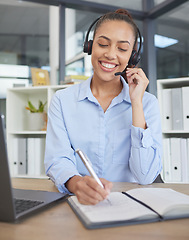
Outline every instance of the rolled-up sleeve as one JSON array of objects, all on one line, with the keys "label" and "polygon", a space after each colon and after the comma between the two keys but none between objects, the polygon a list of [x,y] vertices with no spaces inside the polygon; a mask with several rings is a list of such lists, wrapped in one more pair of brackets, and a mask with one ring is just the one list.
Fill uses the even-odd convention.
[{"label": "rolled-up sleeve", "polygon": [[47,129],[46,142],[45,161],[44,159],[46,173],[51,179],[53,181],[60,192],[65,192],[69,193],[65,185],[68,179],[75,175],[79,175],[76,166],[76,161],[74,151],[71,147],[68,134],[65,126],[64,121],[63,114],[60,107],[61,106],[59,96],[58,94],[55,94],[52,100],[48,113],[48,122]]},{"label": "rolled-up sleeve", "polygon": [[162,138],[161,123],[160,118],[159,107],[157,99],[154,97],[153,101],[148,101],[148,105],[144,106],[144,110],[147,127],[147,129],[144,129],[132,126],[131,129],[131,151],[129,163],[131,171],[137,182],[141,184],[149,184],[153,182],[161,171],[162,169],[162,163],[161,159],[162,155]]}]

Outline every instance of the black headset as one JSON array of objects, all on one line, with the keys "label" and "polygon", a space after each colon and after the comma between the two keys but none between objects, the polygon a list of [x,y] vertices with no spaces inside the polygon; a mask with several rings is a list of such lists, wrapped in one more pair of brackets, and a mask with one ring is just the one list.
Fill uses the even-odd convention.
[{"label": "black headset", "polygon": [[[139,42],[139,46],[138,51],[137,51],[133,49],[132,52],[131,56],[128,63],[129,66],[133,66],[135,67],[139,62],[141,57],[140,56],[141,49],[142,45],[142,39],[141,34],[138,28],[137,28],[139,40],[140,40]],[[88,53],[88,55],[91,55],[92,51],[93,40],[88,40],[89,35],[92,28],[98,21],[101,17],[100,17],[96,19],[90,26],[87,32],[84,43],[83,47],[83,51],[84,53]]]}]

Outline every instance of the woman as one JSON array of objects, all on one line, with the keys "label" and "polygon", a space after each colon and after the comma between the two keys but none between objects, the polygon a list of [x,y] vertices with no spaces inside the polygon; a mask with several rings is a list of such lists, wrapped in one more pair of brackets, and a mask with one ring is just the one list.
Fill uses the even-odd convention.
[{"label": "woman", "polygon": [[[162,168],[161,157],[162,148],[161,137],[161,129],[159,109],[157,99],[152,95],[145,91],[149,81],[141,68],[126,68],[129,62],[133,49],[136,49],[138,33],[138,29],[127,11],[123,10],[117,10],[116,12],[106,14],[99,19],[96,25],[93,38],[91,59],[94,72],[92,76],[86,81],[63,90],[57,91],[51,102],[48,115],[48,121],[46,143],[45,165],[47,174],[55,183],[60,192],[70,192],[76,194],[80,203],[87,204],[95,204],[107,198],[112,186],[112,182],[116,181],[123,182],[136,182],[140,184],[149,184],[153,182],[160,172]],[[104,189],[91,177],[83,164],[74,151],[79,148],[82,149],[90,159],[93,165],[93,169],[100,178],[104,186]],[[126,70],[126,80],[120,75],[114,74]]]}]

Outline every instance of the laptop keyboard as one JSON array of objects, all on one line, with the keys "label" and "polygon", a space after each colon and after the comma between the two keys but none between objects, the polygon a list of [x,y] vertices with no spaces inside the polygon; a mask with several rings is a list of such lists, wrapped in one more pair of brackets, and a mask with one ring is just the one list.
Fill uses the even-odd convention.
[{"label": "laptop keyboard", "polygon": [[16,214],[18,214],[22,212],[32,208],[41,204],[45,202],[39,201],[28,200],[22,199],[14,199],[15,208],[16,210]]}]

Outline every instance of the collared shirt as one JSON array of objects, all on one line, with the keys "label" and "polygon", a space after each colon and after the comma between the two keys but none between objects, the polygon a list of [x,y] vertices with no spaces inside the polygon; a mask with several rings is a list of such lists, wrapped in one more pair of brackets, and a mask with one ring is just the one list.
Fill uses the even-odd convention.
[{"label": "collared shirt", "polygon": [[147,129],[138,128],[132,125],[132,109],[128,85],[122,77],[123,88],[120,94],[114,98],[105,113],[97,100],[93,95],[90,88],[91,78],[80,84],[77,84],[62,90],[57,91],[52,98],[48,113],[48,120],[46,140],[45,163],[46,173],[54,182],[60,192],[68,192],[65,184],[73,175],[90,175],[84,165],[75,152],[76,149],[81,149],[89,158],[97,175],[113,182],[137,182],[141,184],[148,184],[153,182],[162,169],[162,164],[161,160],[162,152],[162,139],[160,117],[158,102],[157,98],[146,91],[143,97],[143,107],[145,118],[147,125]]}]

